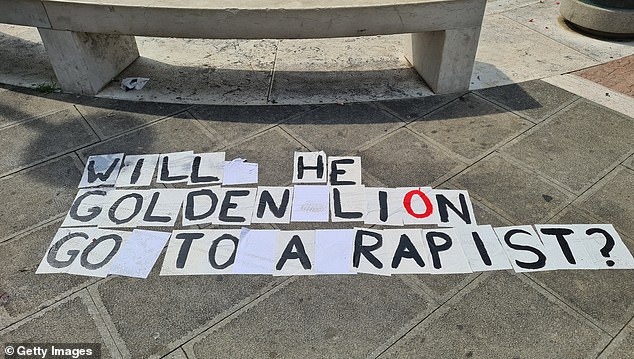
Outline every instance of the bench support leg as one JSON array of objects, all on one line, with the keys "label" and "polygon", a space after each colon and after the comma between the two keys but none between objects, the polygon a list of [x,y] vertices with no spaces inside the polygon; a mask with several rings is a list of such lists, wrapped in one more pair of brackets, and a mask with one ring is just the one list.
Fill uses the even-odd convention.
[{"label": "bench support leg", "polygon": [[439,94],[466,91],[469,87],[475,59],[480,32],[480,27],[472,28],[416,33],[411,34],[411,43],[406,52],[406,57],[421,76],[434,92]]},{"label": "bench support leg", "polygon": [[39,28],[39,32],[58,81],[63,91],[74,93],[93,95],[99,91],[123,70],[131,64],[139,55],[134,36],[109,35],[53,30]]}]

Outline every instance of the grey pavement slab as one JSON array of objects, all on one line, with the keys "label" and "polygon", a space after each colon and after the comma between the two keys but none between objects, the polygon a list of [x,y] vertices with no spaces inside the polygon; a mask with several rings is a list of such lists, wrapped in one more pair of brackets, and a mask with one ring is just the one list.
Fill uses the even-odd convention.
[{"label": "grey pavement slab", "polygon": [[157,122],[139,129],[127,132],[123,135],[99,143],[79,151],[80,157],[85,161],[89,155],[114,153],[139,154],[166,153],[192,150],[196,152],[212,152],[223,146],[222,139],[215,137],[207,131],[194,119],[187,112]]},{"label": "grey pavement slab", "polygon": [[361,151],[362,163],[365,172],[375,177],[385,185],[390,187],[409,186],[421,186],[436,185],[449,175],[465,167],[462,163],[441,149],[423,140],[407,129],[399,129],[380,141]]},{"label": "grey pavement slab", "polygon": [[304,147],[279,128],[272,128],[244,142],[238,144],[226,150],[226,159],[231,160],[235,158],[243,158],[250,162],[256,162],[259,164],[258,185],[283,186],[291,183],[293,172],[293,157],[294,151],[301,151],[306,149]]},{"label": "grey pavement slab", "polygon": [[533,124],[472,94],[467,94],[436,111],[408,125],[414,131],[430,139],[456,153],[470,160],[477,158],[489,152],[493,149],[530,128]]},{"label": "grey pavement slab", "polygon": [[472,204],[474,211],[477,225],[484,225],[488,224],[497,227],[507,226],[512,224],[511,222],[501,216],[491,209],[472,199]]},{"label": "grey pavement slab", "polygon": [[14,236],[18,233],[48,221],[67,212],[75,196],[81,176],[80,162],[73,156],[65,156],[0,179],[0,196],[3,200],[3,205],[7,210],[0,211],[0,241]]},{"label": "grey pavement slab", "polygon": [[363,358],[396,334],[409,322],[421,314],[429,312],[431,308],[427,300],[397,277],[388,277],[358,275],[354,276],[322,276],[298,278],[287,286],[258,303],[224,325],[215,329],[186,349],[188,355],[194,354],[196,358],[318,358],[331,357]]},{"label": "grey pavement slab", "polygon": [[615,228],[624,234],[634,239],[634,170],[623,167],[619,167],[595,186],[590,192],[586,194],[578,205],[595,216],[605,221],[605,222],[614,224]]},{"label": "grey pavement slab", "polygon": [[473,274],[453,274],[433,275],[429,274],[423,275],[412,275],[415,280],[419,282],[426,292],[438,303],[442,303],[446,301],[476,278],[480,274],[477,273]]},{"label": "grey pavement slab", "polygon": [[578,192],[585,190],[631,154],[634,147],[634,126],[631,118],[585,100],[581,100],[565,110],[557,114],[540,126],[535,127],[530,133],[505,147],[502,151],[520,160],[537,171],[557,181],[564,186]]},{"label": "grey pavement slab", "polygon": [[605,350],[599,358],[602,359],[634,359],[634,321],[632,321],[629,326],[624,329]]},{"label": "grey pavement slab", "polygon": [[0,343],[101,343],[101,357],[105,359],[119,357],[119,353],[114,353],[110,351],[107,341],[103,339],[99,326],[93,319],[91,310],[81,296],[77,296],[42,313],[20,325],[0,332]]},{"label": "grey pavement slab", "polygon": [[405,121],[409,122],[417,119],[448,103],[461,95],[459,92],[454,94],[442,95],[435,95],[416,98],[403,99],[377,102],[385,107]]},{"label": "grey pavement slab", "polygon": [[507,159],[497,154],[491,154],[451,180],[457,187],[468,190],[471,197],[482,202],[516,224],[532,224],[547,220],[553,216],[572,200],[572,196],[539,177],[535,174],[514,164]]},{"label": "grey pavement slab", "polygon": [[631,169],[634,169],[634,155],[632,155],[624,162],[624,166],[625,166]]},{"label": "grey pavement slab", "polygon": [[60,225],[62,220],[58,220],[22,235],[6,242],[0,243],[0,291],[8,293],[9,298],[8,303],[2,306],[10,318],[3,318],[0,313],[0,322],[13,322],[22,317],[47,306],[79,286],[92,282],[93,278],[87,277],[62,274],[42,275],[36,275],[35,272],[41,260],[46,254],[47,249]]},{"label": "grey pavement slab", "polygon": [[98,285],[98,295],[103,306],[100,310],[111,322],[119,338],[123,340],[132,358],[148,357],[153,354],[164,355],[175,349],[171,344],[188,338],[194,331],[206,329],[211,322],[218,321],[252,300],[278,280],[271,276],[218,275],[214,276],[158,276],[162,255],[148,279],[114,278]]},{"label": "grey pavement slab", "polygon": [[294,137],[318,150],[324,150],[327,155],[342,156],[353,154],[355,149],[367,142],[381,136],[405,124],[399,119],[369,103],[351,103],[340,105],[335,104],[322,106],[316,110],[288,121],[282,125],[284,129],[289,131]]},{"label": "grey pavement slab", "polygon": [[226,106],[200,105],[192,108],[188,111],[204,126],[212,132],[216,133],[228,144],[234,143],[254,134],[262,131],[275,125],[280,122],[309,110],[311,106]]},{"label": "grey pavement slab", "polygon": [[85,105],[78,105],[77,108],[82,115],[91,125],[102,139],[107,138],[150,123],[162,118],[173,115],[186,109],[186,105],[177,104],[145,102],[125,101],[106,99],[96,99]]},{"label": "grey pavement slab", "polygon": [[6,174],[24,168],[28,166],[99,141],[97,137],[77,111],[72,107],[45,116],[13,125],[0,130],[0,140],[3,145],[3,155],[0,159],[0,174]]},{"label": "grey pavement slab", "polygon": [[517,275],[504,272],[496,272],[483,276],[426,319],[380,357],[391,358],[402,358],[419,357],[425,353],[433,353],[433,357],[447,358],[576,358],[596,356],[609,339],[607,335],[569,310],[554,302],[520,279]]},{"label": "grey pavement slab", "polygon": [[163,359],[188,359],[184,351],[180,348],[178,348],[178,349],[163,357]]},{"label": "grey pavement slab", "polygon": [[490,88],[474,91],[475,93],[488,99],[507,109],[512,111],[534,122],[540,122],[549,117],[569,104],[579,97],[560,88],[539,80],[525,82]]},{"label": "grey pavement slab", "polygon": [[572,270],[568,271],[553,271],[529,274],[548,289],[575,308],[579,308],[591,318],[602,328],[612,335],[616,335],[621,328],[634,317],[634,271],[630,270]]},{"label": "grey pavement slab", "polygon": [[59,111],[59,110],[72,107],[73,103],[68,101],[63,101],[64,97],[69,100],[78,98],[77,96],[69,95],[65,96],[56,94],[43,94],[28,90],[8,87],[7,90],[0,88],[0,128],[4,127],[11,124]]}]

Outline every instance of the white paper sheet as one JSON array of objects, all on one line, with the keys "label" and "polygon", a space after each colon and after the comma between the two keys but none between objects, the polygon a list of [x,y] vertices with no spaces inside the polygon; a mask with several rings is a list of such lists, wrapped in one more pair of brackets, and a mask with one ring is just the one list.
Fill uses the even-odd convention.
[{"label": "white paper sheet", "polygon": [[203,153],[195,154],[192,163],[192,171],[188,181],[188,185],[203,185],[208,186],[215,185],[219,185],[223,183],[225,160],[225,152],[216,152],[212,153]]},{"label": "white paper sheet", "polygon": [[364,222],[365,213],[367,208],[366,199],[365,186],[360,185],[358,186],[339,186],[330,188],[330,200],[331,222]]},{"label": "white paper sheet", "polygon": [[108,194],[114,190],[111,188],[90,188],[79,190],[61,227],[99,226],[103,222],[108,210],[107,204],[109,203]]},{"label": "white paper sheet", "polygon": [[355,239],[354,248],[360,248],[353,251],[352,270],[361,273],[377,274],[387,276],[391,275],[390,263],[391,263],[393,249],[385,243],[384,231],[360,228],[355,228]]},{"label": "white paper sheet", "polygon": [[140,278],[147,278],[157,260],[166,244],[171,234],[170,232],[164,232],[141,230],[134,230],[130,236],[123,242],[117,254],[113,259],[109,270],[109,274]]},{"label": "white paper sheet", "polygon": [[324,151],[320,151],[318,152],[295,152],[293,163],[294,163],[293,178],[292,183],[296,184],[319,183],[326,183],[328,179],[327,162],[327,157]]},{"label": "white paper sheet", "polygon": [[156,166],[159,158],[159,154],[152,154],[148,155],[126,155],[118,177],[114,187],[139,187],[150,186],[154,177],[154,173],[156,172]]},{"label": "white paper sheet", "polygon": [[328,168],[329,178],[328,182],[330,186],[353,185],[362,185],[361,172],[361,157],[355,156],[344,156],[340,157],[334,156],[330,156],[328,159]]},{"label": "white paper sheet", "polygon": [[302,185],[300,186],[295,186],[294,191],[292,207],[291,220],[293,222],[329,222],[329,187],[320,185]]},{"label": "white paper sheet", "polygon": [[119,153],[117,154],[110,154],[90,156],[87,161],[86,165],[84,169],[80,183],[78,187],[83,188],[103,186],[113,186],[116,182],[123,161],[124,153]]},{"label": "white paper sheet", "polygon": [[[291,218],[294,187],[258,187],[255,204],[253,211],[252,223],[289,223]],[[273,201],[273,205],[269,202]]]},{"label": "white paper sheet", "polygon": [[[275,276],[306,275],[315,275],[315,231],[278,231],[276,240],[275,263],[273,274]],[[285,260],[284,253],[290,255]]]},{"label": "white paper sheet", "polygon": [[193,158],[193,151],[186,151],[180,152],[162,154],[159,156],[157,176],[157,183],[187,183],[191,173]]},{"label": "white paper sheet", "polygon": [[141,226],[146,227],[173,227],[179,214],[180,208],[187,190],[175,189],[156,189],[152,190],[117,190],[110,192],[108,197],[107,212],[103,216],[99,226],[110,228],[132,228]]},{"label": "white paper sheet", "polygon": [[474,272],[498,270],[511,269],[512,267],[502,245],[498,239],[496,233],[490,225],[483,225],[479,226],[461,226],[455,228],[458,241],[468,259],[469,265]]},{"label": "white paper sheet", "polygon": [[[422,235],[422,230],[418,229],[387,229],[383,231],[385,244],[391,254],[388,265],[392,274],[414,274],[431,273],[431,262],[429,258],[429,252]],[[399,248],[403,249],[398,252],[402,254],[397,257],[396,253]]]},{"label": "white paper sheet", "polygon": [[315,274],[355,274],[356,272],[351,270],[352,266],[352,254],[354,242],[354,237],[355,231],[352,229],[347,229],[341,230],[338,229],[334,230],[315,230]]},{"label": "white paper sheet", "polygon": [[224,167],[223,184],[224,185],[257,184],[258,182],[258,164],[245,162],[246,160],[239,158],[229,161],[225,161]]},{"label": "white paper sheet", "polygon": [[257,188],[224,188],[223,197],[219,204],[218,213],[218,223],[225,225],[249,225],[252,219],[256,196],[257,192]]},{"label": "white paper sheet", "polygon": [[402,187],[396,189],[400,191],[401,204],[403,207],[403,222],[407,225],[440,224],[440,218],[432,187]]},{"label": "white paper sheet", "polygon": [[543,271],[546,270],[554,269],[557,267],[550,267],[550,264],[545,254],[545,249],[537,234],[531,226],[527,225],[519,226],[495,227],[494,229],[506,253],[513,268],[517,272]]},{"label": "white paper sheet", "polygon": [[[232,229],[230,230],[186,230],[174,231],[170,239],[162,267],[160,275],[196,275],[229,274],[233,271],[232,267],[235,262],[235,255],[237,255],[236,241],[239,247],[240,229]],[[212,257],[215,263],[212,266],[211,259]],[[224,268],[214,268],[219,266]]]},{"label": "white paper sheet", "polygon": [[366,187],[365,191],[366,197],[366,213],[364,217],[364,224],[373,224],[397,226],[404,226],[403,220],[404,212],[402,200],[402,196],[403,194],[401,190],[392,188],[382,188]]},{"label": "white paper sheet", "polygon": [[272,274],[277,258],[275,257],[276,253],[276,240],[279,230],[251,230],[247,228],[242,228],[241,232],[239,245],[233,269],[233,274]]},{"label": "white paper sheet", "polygon": [[[588,254],[590,255],[593,267],[603,269],[634,269],[634,259],[631,253],[623,242],[619,234],[611,224],[593,224],[583,225],[579,224],[572,227],[577,233],[585,233],[586,237],[582,240]],[[610,250],[610,242],[614,243]]]},{"label": "white paper sheet", "polygon": [[[467,273],[472,273],[468,260],[463,251],[458,239],[458,235],[454,229],[450,228],[443,228],[431,230],[423,230],[423,238],[425,239],[427,247],[429,251],[430,265],[430,270],[432,274],[444,274]],[[434,253],[437,253],[436,262]]]},{"label": "white paper sheet", "polygon": [[221,202],[224,198],[225,189],[218,186],[212,187],[205,187],[188,190],[184,197],[182,212],[183,210],[182,223],[183,226],[189,226],[205,224],[218,224],[218,215],[220,211]]},{"label": "white paper sheet", "polygon": [[439,226],[446,227],[473,226],[477,225],[473,207],[467,190],[462,190],[434,189],[432,192],[433,197],[431,197],[432,203],[434,204],[439,215]]}]

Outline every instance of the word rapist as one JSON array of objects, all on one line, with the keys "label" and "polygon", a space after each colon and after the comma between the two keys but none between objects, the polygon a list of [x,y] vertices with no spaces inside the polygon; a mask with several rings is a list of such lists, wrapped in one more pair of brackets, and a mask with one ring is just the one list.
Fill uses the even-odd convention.
[{"label": "word rapist", "polygon": [[[397,188],[365,187],[361,181],[361,158],[356,156],[334,157],[321,152],[295,152],[294,157],[293,186],[245,186],[258,183],[258,164],[238,159],[226,162],[223,152],[195,154],[190,152],[126,156],[122,154],[91,156],[87,161],[77,195],[67,215],[38,268],[37,273],[66,273],[104,277],[113,274],[146,278],[169,240],[160,275],[248,274],[297,275],[370,273],[383,275],[424,273],[439,274],[510,269],[520,272],[565,269],[634,268],[634,259],[611,224],[527,225],[495,228],[477,224],[468,192],[463,190],[435,189],[428,187],[405,187]],[[355,226],[349,229],[279,230],[270,229],[259,230],[247,228],[251,223],[280,225],[292,222],[349,222]],[[176,226],[185,228],[166,232],[146,229],[162,227],[171,229]],[[223,229],[199,229],[214,225]]]}]

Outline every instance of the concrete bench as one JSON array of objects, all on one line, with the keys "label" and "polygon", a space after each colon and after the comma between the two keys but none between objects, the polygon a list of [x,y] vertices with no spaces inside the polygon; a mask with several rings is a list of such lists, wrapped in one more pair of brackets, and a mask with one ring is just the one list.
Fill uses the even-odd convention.
[{"label": "concrete bench", "polygon": [[279,0],[13,0],[0,2],[0,22],[37,27],[60,85],[64,91],[94,95],[139,56],[134,36],[225,39],[290,39],[347,37],[411,33],[411,42],[406,50],[406,57],[435,93],[447,93],[467,90],[470,82],[486,0]]}]

